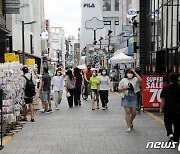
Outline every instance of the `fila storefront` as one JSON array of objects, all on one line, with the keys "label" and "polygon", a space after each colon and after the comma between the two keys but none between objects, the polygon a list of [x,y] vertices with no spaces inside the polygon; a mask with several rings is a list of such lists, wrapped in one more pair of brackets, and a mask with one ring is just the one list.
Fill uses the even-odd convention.
[{"label": "fila storefront", "polygon": [[[94,35],[93,30],[89,29],[86,29],[85,23],[89,20],[90,20],[94,17],[95,17],[99,20],[103,20],[102,12],[101,9],[100,4],[98,0],[82,0],[81,9],[81,23],[80,46],[81,51],[89,44],[93,44],[94,40]],[[105,36],[105,30],[103,29],[98,29],[96,32],[96,40],[99,40],[100,38]]]}]

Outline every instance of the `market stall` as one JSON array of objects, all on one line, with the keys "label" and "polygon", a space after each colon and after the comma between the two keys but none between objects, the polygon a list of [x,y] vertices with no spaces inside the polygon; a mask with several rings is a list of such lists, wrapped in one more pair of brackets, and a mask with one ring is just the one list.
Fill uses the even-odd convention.
[{"label": "market stall", "polygon": [[[112,80],[113,90],[115,90],[116,92],[117,88],[117,87],[119,83],[120,79],[124,78],[125,70],[129,68],[133,67],[133,63],[135,62],[135,59],[129,56],[125,55],[122,51],[126,50],[124,49],[125,50],[120,50],[120,52],[117,51],[117,53],[115,53],[113,57],[109,59],[109,62],[112,66],[112,68],[116,68],[115,70],[111,69],[113,70],[111,74],[110,75],[112,78],[111,82]],[[116,75],[117,73],[118,75],[118,76]]]},{"label": "market stall", "polygon": [[115,54],[112,58],[111,57],[109,61],[111,64],[115,64],[130,63],[134,63],[135,61],[136,60],[132,57],[128,56],[121,52],[117,54]]}]

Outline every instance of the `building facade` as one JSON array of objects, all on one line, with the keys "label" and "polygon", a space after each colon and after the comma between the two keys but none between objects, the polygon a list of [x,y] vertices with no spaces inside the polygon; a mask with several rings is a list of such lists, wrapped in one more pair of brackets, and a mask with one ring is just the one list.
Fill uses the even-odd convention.
[{"label": "building facade", "polygon": [[11,33],[7,28],[6,20],[5,7],[5,0],[0,0],[0,63],[3,63],[4,61],[4,53],[9,52],[11,49],[10,43],[12,40]]},{"label": "building facade", "polygon": [[65,45],[66,43],[66,47],[65,62],[65,66],[68,67],[77,67],[75,66],[79,65],[80,57],[80,46],[79,39],[75,39],[75,37],[73,36],[68,36],[70,37],[66,38]]},{"label": "building facade", "polygon": [[[81,27],[80,42],[81,48],[80,46],[81,56],[86,57],[86,62],[89,63],[95,63],[95,53],[97,53],[96,58],[97,56],[102,59],[104,57],[99,57],[98,51],[103,50],[105,50],[106,55],[108,58],[110,54],[107,52],[113,52],[117,49],[118,36],[120,32],[119,21],[119,0],[82,0],[82,6],[81,4],[82,10]],[[96,30],[96,36],[94,39],[93,30],[91,29],[87,29],[85,25],[85,23],[92,18],[95,17],[99,20],[103,21],[104,26],[103,29],[100,29]],[[93,25],[98,25],[98,23],[96,24]]]},{"label": "building facade", "polygon": [[64,66],[65,64],[65,38],[64,29],[61,27],[51,27],[51,39],[52,43],[51,41],[50,57],[51,61],[52,61],[63,64]]},{"label": "building facade", "polygon": [[[7,15],[7,28],[11,31],[12,37],[12,52],[17,52],[20,56],[20,60],[22,63],[22,41],[23,43],[22,36],[22,30],[23,32],[22,25],[22,20],[24,23],[24,39],[25,59],[28,58],[34,58],[39,67],[41,66],[41,63],[42,49],[45,50],[45,44],[43,45],[42,46],[41,33],[45,31],[44,26],[44,0],[38,0],[40,1],[32,0],[20,0],[20,14],[17,14]],[[17,38],[18,35],[18,40]]]},{"label": "building facade", "polygon": [[150,62],[150,68],[151,72],[158,74],[168,74],[172,72],[180,73],[180,50],[179,46],[180,38],[180,1],[178,0],[157,0],[159,1],[150,0],[150,12],[149,17],[151,21],[151,43],[152,41],[150,56],[149,54]]},{"label": "building facade", "polygon": [[[90,20],[94,17],[95,17],[99,20],[103,20],[102,10],[100,4],[98,0],[82,0],[81,7],[81,21],[80,38],[80,46],[81,51],[89,44],[93,44],[94,40],[94,33],[92,29],[87,29],[85,25],[86,22]],[[104,37],[105,35],[105,30],[103,29],[99,29],[97,30],[96,31],[96,40],[99,40],[100,37]]]}]

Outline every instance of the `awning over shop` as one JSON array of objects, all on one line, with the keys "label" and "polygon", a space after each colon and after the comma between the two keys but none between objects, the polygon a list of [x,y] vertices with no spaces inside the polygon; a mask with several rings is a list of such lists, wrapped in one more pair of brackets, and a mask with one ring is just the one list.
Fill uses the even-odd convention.
[{"label": "awning over shop", "polygon": [[124,49],[120,49],[117,51],[116,52],[114,55],[109,61],[111,64],[126,63],[134,63],[135,61],[135,59],[131,57],[124,54],[123,52],[127,50],[127,48],[122,48]]},{"label": "awning over shop", "polygon": [[10,31],[9,30],[5,28],[0,26],[0,35],[10,34],[12,32]]}]

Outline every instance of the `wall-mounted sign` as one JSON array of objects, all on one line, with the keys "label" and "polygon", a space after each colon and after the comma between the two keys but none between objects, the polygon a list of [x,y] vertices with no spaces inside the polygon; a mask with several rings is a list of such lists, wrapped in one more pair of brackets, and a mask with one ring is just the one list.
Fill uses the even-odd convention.
[{"label": "wall-mounted sign", "polygon": [[49,28],[49,20],[44,21],[46,22],[46,29],[48,32]]},{"label": "wall-mounted sign", "polygon": [[6,14],[19,14],[20,12],[20,0],[7,0],[5,1],[6,7]]},{"label": "wall-mounted sign", "polygon": [[93,3],[84,3],[84,8],[95,8],[95,4]]},{"label": "wall-mounted sign", "polygon": [[43,40],[47,40],[48,38],[48,32],[42,32],[41,35],[41,39]]},{"label": "wall-mounted sign", "polygon": [[130,19],[133,17],[137,16],[137,14],[138,14],[136,9],[129,9],[129,11],[127,13],[127,18]]}]

